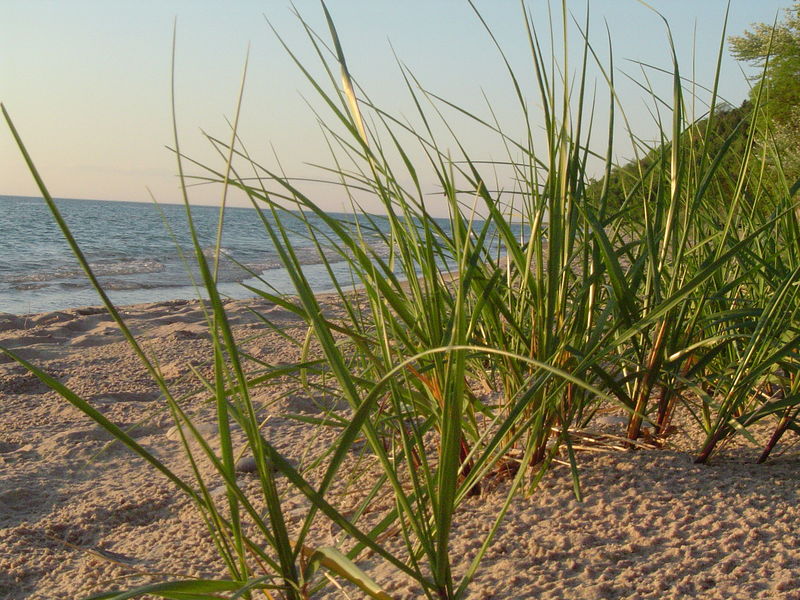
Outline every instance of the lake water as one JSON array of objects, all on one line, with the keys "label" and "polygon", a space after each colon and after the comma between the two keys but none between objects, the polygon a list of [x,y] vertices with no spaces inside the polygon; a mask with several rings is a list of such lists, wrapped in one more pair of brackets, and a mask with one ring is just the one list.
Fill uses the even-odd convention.
[{"label": "lake water", "polygon": [[[119,305],[198,297],[198,293],[192,285],[192,273],[199,282],[184,206],[88,200],[58,199],[56,203],[95,273],[114,302]],[[0,196],[0,312],[23,314],[100,304],[100,300],[77,262],[43,199]],[[261,288],[267,287],[256,275],[283,294],[294,290],[256,211],[250,208],[230,208],[226,210],[222,245],[224,254],[218,277],[220,291],[227,296],[237,298],[252,297],[254,293],[242,287],[242,282]],[[331,289],[331,283],[317,251],[300,222],[289,218],[287,234],[316,292]],[[219,211],[216,207],[192,206],[192,217],[206,256],[213,256]],[[331,251],[326,251],[341,276],[347,276],[347,263]],[[374,246],[382,254],[388,253],[377,232],[372,231]],[[378,218],[379,228],[385,227],[385,221]],[[352,221],[350,214],[337,216]],[[181,251],[188,261],[182,262]]]}]

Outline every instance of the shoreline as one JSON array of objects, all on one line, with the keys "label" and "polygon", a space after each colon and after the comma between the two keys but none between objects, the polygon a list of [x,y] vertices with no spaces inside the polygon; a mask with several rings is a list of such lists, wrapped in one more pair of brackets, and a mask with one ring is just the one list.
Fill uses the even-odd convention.
[{"label": "shoreline", "polygon": [[[585,502],[576,502],[568,469],[557,465],[531,497],[516,497],[471,587],[468,598],[795,598],[800,594],[798,522],[800,465],[796,454],[780,456],[763,465],[752,464],[754,453],[739,441],[709,465],[695,465],[689,452],[692,439],[678,435],[668,449],[578,453]],[[4,409],[0,434],[0,596],[9,600],[75,599],[109,588],[132,585],[142,570],[188,576],[221,574],[222,569],[204,526],[192,505],[151,469],[114,442],[82,414],[6,357],[0,357],[0,401]],[[0,315],[0,340],[80,394],[182,476],[192,475],[163,402],[104,308],[86,307],[21,316]],[[117,307],[147,351],[153,353],[175,393],[189,393],[196,385],[191,369],[208,374],[209,345],[207,329],[198,300],[175,300]],[[317,417],[321,409],[287,384],[258,390],[255,399],[269,415],[263,433],[288,459],[302,464],[331,445],[335,434],[286,419],[287,412]],[[252,358],[272,364],[297,360],[300,353],[248,311],[253,300],[225,301],[237,337]],[[463,568],[476,550],[481,533],[504,500],[502,483],[482,496],[467,499],[457,515],[452,541],[457,570]],[[417,590],[385,564],[368,555],[359,564],[395,598],[418,598]],[[305,324],[290,312],[258,300],[259,308],[286,332],[304,332]],[[213,412],[196,399],[186,399],[193,415],[213,432]],[[300,520],[304,504],[287,491],[285,507],[290,524]],[[257,493],[257,479],[243,474],[243,487]],[[325,309],[337,313],[329,294],[320,296]],[[341,598],[334,588],[327,589],[324,598]]]}]

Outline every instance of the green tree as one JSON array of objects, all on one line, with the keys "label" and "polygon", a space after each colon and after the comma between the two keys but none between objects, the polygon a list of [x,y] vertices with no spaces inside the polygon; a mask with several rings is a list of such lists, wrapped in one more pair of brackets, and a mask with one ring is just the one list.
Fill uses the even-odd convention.
[{"label": "green tree", "polygon": [[[748,128],[753,118],[755,99],[760,99],[760,108],[756,117],[757,132],[754,139],[757,152],[764,151],[767,170],[759,185],[778,197],[800,177],[800,0],[795,0],[790,7],[784,10],[783,19],[772,24],[758,23],[741,35],[729,37],[730,51],[736,59],[761,67],[753,77],[754,83],[749,100],[736,109],[724,104],[718,105],[714,113],[688,126],[681,137],[682,148],[695,162],[712,160],[728,144],[723,160],[706,194],[729,198],[737,186],[738,163],[748,148]],[[657,162],[669,159],[669,142],[665,139],[663,144],[654,147],[639,160],[620,165],[611,171],[609,179],[590,182],[586,190],[587,200],[599,202],[605,189],[606,216],[617,210],[627,210],[633,218],[641,217],[643,202],[650,202],[653,196],[668,191],[669,182],[659,180],[669,169],[649,169]]]},{"label": "green tree", "polygon": [[760,67],[751,95],[752,101],[761,94],[761,102],[763,119],[759,143],[767,146],[771,168],[769,174],[773,183],[784,181],[790,186],[800,177],[800,70],[800,1],[796,0],[791,7],[784,10],[784,21],[773,24],[758,23],[742,35],[729,38],[731,52],[738,60],[752,63]]},{"label": "green tree", "polygon": [[763,80],[760,73],[755,76],[757,82],[753,89],[751,99],[758,94],[762,85],[766,86],[762,98],[762,102],[771,121],[778,126],[785,126],[793,123],[794,108],[800,105],[800,1],[796,0],[791,7],[784,10],[785,16],[784,21],[774,24],[758,23],[753,25],[751,30],[747,31],[741,36],[733,36],[729,38],[731,52],[738,60],[752,63],[762,68],[769,60]]},{"label": "green tree", "polygon": [[[739,107],[732,107],[724,103],[717,106],[714,113],[692,124],[684,131],[680,141],[683,150],[689,157],[695,168],[701,168],[700,161],[708,163],[720,154],[724,156],[721,166],[717,170],[707,194],[730,198],[735,188],[739,162],[746,149],[748,127],[753,109],[748,100]],[[643,202],[653,202],[653,195],[668,194],[670,182],[664,176],[669,173],[669,168],[658,168],[655,163],[669,160],[670,144],[666,141],[652,148],[638,161],[630,161],[611,170],[605,197],[606,217],[620,210],[627,210],[631,218],[643,218]],[[586,188],[586,199],[596,204],[601,200],[605,180],[593,180]]]},{"label": "green tree", "polygon": [[800,177],[800,133],[800,105],[794,105],[789,112],[787,120],[774,126],[774,139],[782,169],[791,187]]}]

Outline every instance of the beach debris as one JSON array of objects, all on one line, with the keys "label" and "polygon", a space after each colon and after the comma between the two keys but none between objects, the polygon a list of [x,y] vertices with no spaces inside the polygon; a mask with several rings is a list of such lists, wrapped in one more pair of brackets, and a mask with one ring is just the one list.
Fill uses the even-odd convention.
[{"label": "beach debris", "polygon": [[256,462],[254,457],[250,456],[242,456],[236,463],[235,468],[237,472],[246,473],[252,473],[256,472],[257,468]]},{"label": "beach debris", "polygon": [[628,418],[626,417],[614,415],[603,415],[597,417],[592,420],[593,424],[604,427],[626,427],[628,422]]},{"label": "beach debris", "polygon": [[134,557],[104,549],[97,545],[91,546],[83,546],[75,544],[65,539],[44,533],[45,537],[51,540],[78,551],[87,553],[104,560],[113,563],[123,566],[131,567],[140,562],[140,560]]},{"label": "beach debris", "polygon": [[[243,456],[236,461],[235,468],[236,471],[242,473],[255,473],[257,469],[256,459],[252,456]],[[273,473],[278,473],[279,471],[275,465],[267,458],[267,464]]]}]

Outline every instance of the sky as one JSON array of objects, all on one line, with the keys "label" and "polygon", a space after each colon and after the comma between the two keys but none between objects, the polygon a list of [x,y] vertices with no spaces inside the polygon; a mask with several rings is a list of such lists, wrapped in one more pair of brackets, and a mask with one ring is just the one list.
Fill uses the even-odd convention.
[{"label": "sky", "polygon": [[[219,169],[225,164],[210,147],[203,132],[228,140],[231,134],[227,122],[234,116],[245,60],[250,54],[238,132],[250,155],[263,164],[297,177],[320,177],[317,165],[333,164],[317,116],[330,125],[332,117],[270,28],[270,23],[303,64],[330,89],[302,25],[287,0],[238,0],[234,2],[195,0],[3,0],[0,27],[0,100],[5,105],[53,196],[110,200],[180,202],[173,143],[170,96],[173,24],[177,23],[175,73],[176,113],[182,152]],[[466,0],[329,0],[327,5],[336,23],[351,73],[378,106],[399,117],[414,120],[414,109],[397,61],[407,66],[424,88],[484,117],[490,117],[487,99],[503,128],[525,137],[520,108],[501,58]],[[641,86],[649,84],[669,97],[669,79],[639,64],[670,68],[670,47],[663,19],[638,0],[566,0],[568,10],[582,24],[590,1],[589,38],[602,61],[608,61],[606,26],[612,42],[618,92],[633,130],[644,139],[655,136],[651,104],[644,99]],[[724,0],[649,0],[670,24],[682,74],[704,85],[712,86],[726,5]],[[528,44],[519,2],[512,0],[475,0],[475,5],[496,36],[521,80],[529,106],[538,110]],[[0,124],[0,195],[40,196],[4,122]],[[739,35],[755,22],[772,22],[789,0],[731,0],[727,35]],[[730,58],[726,46],[719,89],[721,97],[736,106],[746,99],[751,68]],[[449,116],[475,158],[504,159],[502,144],[451,111]],[[295,0],[294,7],[326,42],[329,36],[319,1]],[[558,24],[560,1],[531,0],[527,2],[535,27],[548,38],[548,3]],[[321,207],[338,211],[345,206],[335,187],[320,187],[313,192]],[[201,205],[219,202],[220,188],[191,187],[190,200]],[[577,63],[581,38],[574,24],[569,27],[570,65]],[[598,91],[598,115],[606,105],[600,72],[589,73]],[[630,159],[630,147],[621,142],[616,159]],[[446,147],[449,142],[443,129],[436,129]],[[596,141],[603,147],[602,124]],[[703,112],[702,101],[695,108],[698,118]]]}]

